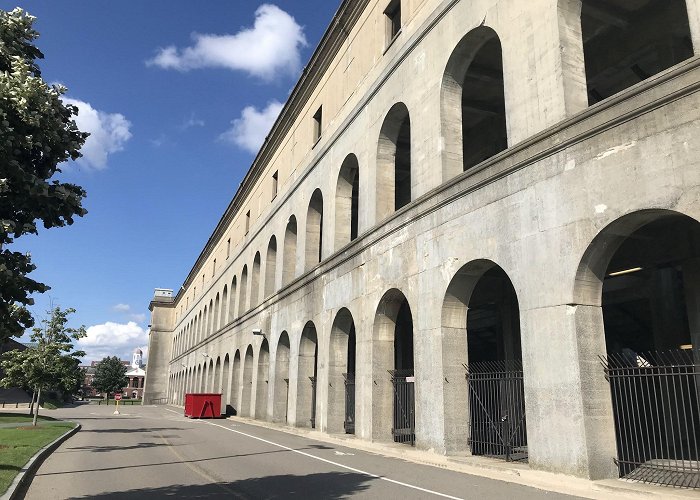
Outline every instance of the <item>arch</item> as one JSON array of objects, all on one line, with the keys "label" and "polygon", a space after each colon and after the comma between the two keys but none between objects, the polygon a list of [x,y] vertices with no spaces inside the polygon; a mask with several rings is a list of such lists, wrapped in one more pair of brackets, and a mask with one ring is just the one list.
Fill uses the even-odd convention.
[{"label": "arch", "polygon": [[[372,362],[373,378],[372,411],[372,439],[383,441],[399,440],[391,430],[396,428],[395,418],[397,406],[392,380],[387,371],[395,371],[397,376],[405,377],[413,375],[413,326],[410,306],[404,294],[399,289],[391,289],[384,294],[377,308],[374,321],[372,342],[373,358]],[[415,401],[410,397],[400,414],[410,415]]]},{"label": "arch", "polygon": [[277,252],[277,244],[276,237],[273,235],[270,239],[267,251],[265,265],[265,276],[264,297],[266,298],[273,294],[276,290],[276,274]]},{"label": "arch", "polygon": [[[578,354],[581,376],[587,383],[582,386],[582,399],[597,410],[590,416],[600,440],[589,444],[591,455],[601,447],[614,448],[609,442],[615,442],[619,476],[624,477],[642,463],[657,456],[661,449],[669,464],[675,460],[699,460],[700,452],[696,437],[700,432],[700,416],[697,409],[700,398],[700,379],[672,374],[662,366],[685,364],[697,367],[700,363],[700,259],[700,221],[672,210],[652,209],[634,212],[620,217],[601,230],[585,251],[577,270],[574,288],[576,323],[576,337],[580,339]],[[607,365],[621,375],[607,381],[603,370],[594,368],[596,358],[606,355]],[[659,477],[675,473],[673,469],[666,469]],[[661,369],[665,374],[660,382]]]},{"label": "arch", "polygon": [[228,310],[229,318],[228,316],[229,321],[232,321],[238,316],[236,312],[237,284],[237,278],[238,277],[234,276],[231,283],[231,291],[229,307],[229,312]]},{"label": "arch", "polygon": [[283,285],[285,285],[292,281],[296,275],[297,236],[297,223],[295,215],[291,215],[287,224],[285,231],[283,255]]},{"label": "arch", "polygon": [[255,419],[267,420],[268,385],[269,383],[269,356],[269,345],[267,339],[263,339],[259,352],[258,357],[257,382],[256,387]]},{"label": "arch", "polygon": [[278,340],[275,356],[275,368],[274,372],[275,376],[274,387],[273,416],[273,422],[280,423],[286,423],[288,419],[289,372],[290,350],[290,344],[289,337],[286,331],[282,331]]},{"label": "arch", "polygon": [[240,413],[241,376],[242,367],[240,350],[237,349],[233,358],[229,398],[229,403],[231,406],[231,414],[236,415]]},{"label": "arch", "polygon": [[316,412],[316,390],[317,372],[318,342],[316,328],[313,322],[310,321],[305,324],[300,340],[299,347],[297,374],[296,427],[308,427],[315,428]]},{"label": "arch", "polygon": [[250,304],[250,308],[256,307],[259,303],[260,289],[260,279],[261,257],[260,252],[256,252],[252,266],[251,281]]},{"label": "arch", "polygon": [[344,160],[340,170],[336,187],[335,208],[335,241],[334,249],[338,250],[350,242],[356,239],[358,235],[359,219],[359,164],[357,158],[354,154],[349,154]]},{"label": "arch", "polygon": [[247,296],[248,267],[245,264],[241,272],[240,285],[240,291],[238,305],[238,315],[239,317],[245,313],[248,309]]},{"label": "arch", "polygon": [[443,77],[441,91],[441,125],[445,146],[443,154],[443,182],[465,171],[504,150],[508,147],[502,50],[499,37],[491,27],[480,26],[467,33],[457,45],[449,58]]},{"label": "arch", "polygon": [[195,341],[195,345],[199,343],[202,339],[201,332],[202,316],[202,312],[200,311],[196,317],[195,320],[195,333],[194,337]]},{"label": "arch", "polygon": [[[345,432],[354,434],[355,396],[355,355],[356,341],[354,320],[348,308],[342,308],[337,313],[332,326],[330,338],[329,369],[328,410],[328,432],[335,433]],[[349,403],[353,407],[348,407]]]},{"label": "arch", "polygon": [[214,364],[213,379],[212,387],[211,389],[213,393],[222,393],[222,389],[221,368],[222,370],[221,360],[220,356],[217,356],[215,366]]},{"label": "arch", "polygon": [[320,189],[316,189],[312,194],[308,207],[306,223],[305,258],[305,270],[310,269],[322,261],[323,233],[323,197]]},{"label": "arch", "polygon": [[205,333],[205,339],[212,334],[214,330],[214,320],[215,314],[214,307],[214,303],[212,299],[210,299],[208,312],[207,315],[207,319],[206,323],[207,329]]},{"label": "arch", "polygon": [[252,389],[253,367],[253,349],[252,345],[248,345],[243,363],[242,386],[240,410],[240,416],[251,417],[253,416],[252,401]]},{"label": "arch", "polygon": [[212,328],[213,332],[219,331],[221,325],[220,320],[220,296],[218,292],[215,297],[212,321],[213,326]]},{"label": "arch", "polygon": [[231,370],[232,366],[230,362],[229,354],[227,353],[224,358],[222,370],[222,402],[224,413],[228,415],[229,413],[229,408],[231,404],[231,380],[232,374]]},{"label": "arch", "polygon": [[409,111],[404,103],[395,103],[388,113],[381,128],[378,144],[376,178],[376,220],[380,220],[388,216],[411,202],[412,198],[411,151],[411,132]]},{"label": "arch", "polygon": [[[517,295],[509,278],[503,269],[491,260],[479,259],[466,264],[459,269],[450,282],[443,300],[441,320],[442,355],[444,376],[454,382],[443,386],[443,395],[445,430],[445,445],[449,453],[460,453],[469,450],[475,455],[505,456],[504,450],[498,446],[487,447],[483,444],[496,440],[475,422],[484,420],[484,411],[491,410],[490,403],[502,408],[508,408],[509,415],[522,418],[522,435],[516,432],[512,438],[519,441],[519,448],[526,449],[526,438],[524,422],[524,388],[522,381],[512,384],[508,382],[509,390],[504,393],[509,399],[502,401],[492,394],[484,395],[480,392],[488,388],[475,384],[470,388],[464,378],[464,366],[469,366],[470,372],[482,371],[485,362],[489,362],[488,369],[500,373],[522,372],[522,361],[519,311]],[[487,403],[470,408],[480,398]]]},{"label": "arch", "polygon": [[228,322],[228,318],[229,314],[227,310],[229,306],[228,301],[228,285],[224,285],[222,296],[221,305],[220,320],[220,327],[223,328]]},{"label": "arch", "polygon": [[215,368],[214,361],[210,356],[206,374],[205,379],[205,383],[204,392],[214,392]]}]

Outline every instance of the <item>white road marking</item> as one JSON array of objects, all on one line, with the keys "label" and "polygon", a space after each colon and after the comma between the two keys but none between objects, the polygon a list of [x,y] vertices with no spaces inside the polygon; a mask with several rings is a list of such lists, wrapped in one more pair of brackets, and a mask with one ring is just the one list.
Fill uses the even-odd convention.
[{"label": "white road marking", "polygon": [[442,493],[406,483],[381,476],[335,462],[294,449],[271,441],[214,423],[206,421],[201,421],[213,426],[219,427],[225,430],[239,434],[295,453],[339,467],[377,479],[386,481],[395,484],[441,497],[456,500],[463,500],[463,499]]},{"label": "white road marking", "polygon": [[354,456],[354,454],[352,453],[347,453],[336,450],[335,449],[335,454],[341,456]]}]

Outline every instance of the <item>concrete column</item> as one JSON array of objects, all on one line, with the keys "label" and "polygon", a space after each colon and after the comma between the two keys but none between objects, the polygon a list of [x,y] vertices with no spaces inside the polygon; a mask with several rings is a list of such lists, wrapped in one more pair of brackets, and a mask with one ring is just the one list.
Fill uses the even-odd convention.
[{"label": "concrete column", "polygon": [[689,25],[695,56],[700,55],[700,0],[685,0],[688,13]]},{"label": "concrete column", "polygon": [[614,428],[610,392],[598,355],[606,353],[603,319],[601,307],[582,305],[558,305],[522,311],[522,338],[529,459],[530,465],[534,468],[592,479],[614,478],[617,474],[612,458],[616,456]]}]

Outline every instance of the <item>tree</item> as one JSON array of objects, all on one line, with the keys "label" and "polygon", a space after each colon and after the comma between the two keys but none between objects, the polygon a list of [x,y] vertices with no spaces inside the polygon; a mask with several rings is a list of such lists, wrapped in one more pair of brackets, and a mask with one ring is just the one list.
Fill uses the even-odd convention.
[{"label": "tree", "polygon": [[11,251],[5,248],[23,234],[37,234],[37,224],[40,220],[46,229],[73,224],[73,216],[82,216],[87,213],[81,203],[87,193],[79,186],[50,179],[60,171],[59,164],[69,159],[75,160],[81,156],[79,151],[88,135],[79,131],[73,118],[79,112],[75,106],[64,104],[60,97],[67,91],[62,85],[49,85],[42,78],[37,62],[44,55],[33,43],[40,35],[32,28],[35,18],[16,7],[11,13],[0,9],[0,342],[5,338],[21,335],[24,330],[33,326],[34,320],[26,307],[33,304],[32,293],[44,293],[50,287],[27,277],[36,268],[29,255]]},{"label": "tree", "polygon": [[93,386],[100,392],[105,392],[108,399],[110,393],[120,392],[127,385],[128,381],[126,374],[127,368],[117,356],[105,357],[96,367],[95,376],[93,382]]},{"label": "tree", "polygon": [[[3,355],[1,363],[5,376],[0,382],[4,387],[17,386],[28,386],[37,392],[37,401],[40,401],[42,390],[55,389],[66,391],[72,391],[79,381],[82,372],[79,367],[80,358],[86,354],[82,351],[74,351],[73,342],[86,336],[85,326],[76,329],[67,327],[68,316],[76,311],[72,309],[61,310],[59,306],[49,311],[50,316],[41,321],[42,326],[33,328],[31,340],[34,345],[23,351],[16,350],[7,352]],[[33,425],[36,425],[39,406],[34,414]]]}]

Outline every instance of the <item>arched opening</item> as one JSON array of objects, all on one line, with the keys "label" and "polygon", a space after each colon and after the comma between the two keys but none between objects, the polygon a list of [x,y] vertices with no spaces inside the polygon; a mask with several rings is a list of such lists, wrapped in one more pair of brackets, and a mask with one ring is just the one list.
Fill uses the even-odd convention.
[{"label": "arched opening", "polygon": [[222,374],[223,379],[222,382],[222,403],[223,409],[226,415],[230,415],[229,411],[232,410],[231,401],[231,382],[232,374],[231,369],[232,367],[230,361],[229,354],[227,353],[224,358]]},{"label": "arched opening", "polygon": [[[588,307],[583,310],[588,330],[576,333],[590,337],[587,343],[597,347],[598,352],[584,353],[591,359],[605,351],[605,373],[609,386],[616,439],[619,476],[636,480],[681,486],[700,473],[700,448],[697,438],[700,434],[700,278],[700,222],[672,211],[647,210],[625,216],[608,226],[596,237],[584,256],[577,275],[576,298]],[[603,392],[587,385],[585,397],[601,399]],[[600,371],[595,381],[605,384]]]},{"label": "arched opening", "polygon": [[229,322],[234,320],[237,316],[236,307],[237,285],[237,280],[236,276],[234,276],[231,283],[231,291],[229,307]]},{"label": "arched opening", "polygon": [[411,180],[411,132],[409,112],[404,103],[397,103],[389,111],[382,126],[378,143],[376,183],[377,220],[381,220],[411,202],[412,197]]},{"label": "arched opening", "polygon": [[334,248],[337,250],[357,238],[358,234],[359,212],[359,166],[357,158],[354,154],[349,154],[344,161],[341,167],[337,183],[336,191],[335,224],[335,243]]},{"label": "arched opening", "polygon": [[203,338],[202,333],[202,315],[201,310],[198,315],[195,319],[196,328],[195,333],[196,344],[198,344],[202,339]]},{"label": "arched opening", "polygon": [[212,393],[222,393],[221,376],[221,372],[222,366],[220,357],[217,356],[216,362],[214,367],[213,378]]},{"label": "arched opening", "polygon": [[207,319],[206,323],[207,327],[205,334],[205,338],[211,335],[213,331],[214,316],[215,316],[213,308],[213,300],[210,300],[209,307],[207,311],[205,308],[206,317]]},{"label": "arched opening", "polygon": [[238,306],[238,315],[240,316],[245,313],[248,309],[247,296],[247,292],[248,270],[247,265],[244,265],[241,273],[240,292]]},{"label": "arched opening", "polygon": [[195,389],[194,393],[195,392],[204,392],[204,373],[205,367],[203,367],[200,363],[197,368],[197,375]]},{"label": "arched opening", "polygon": [[392,289],[385,293],[378,306],[375,316],[373,342],[373,418],[373,439],[415,444],[415,403],[413,349],[413,322],[410,306],[402,292],[397,289]]},{"label": "arched opening", "polygon": [[257,380],[256,389],[256,401],[255,418],[264,420],[267,419],[268,386],[269,380],[269,345],[267,339],[263,339],[260,349],[258,360]]},{"label": "arched opening", "polygon": [[296,217],[293,215],[290,217],[285,230],[283,264],[283,285],[287,284],[293,280],[296,274],[297,235],[297,224]]},{"label": "arched opening", "polygon": [[252,392],[253,360],[253,350],[252,345],[248,345],[246,352],[243,367],[242,388],[240,410],[240,416],[251,417],[253,416],[253,410],[251,402]]},{"label": "arched opening", "polygon": [[265,267],[265,289],[264,293],[265,297],[268,297],[276,291],[276,274],[277,252],[277,245],[276,238],[273,234],[269,242],[267,251]]},{"label": "arched opening", "polygon": [[233,415],[237,415],[240,411],[240,401],[241,383],[240,385],[241,377],[241,359],[240,350],[236,350],[233,360],[230,389],[229,404],[231,405],[230,412]]},{"label": "arched opening", "polygon": [[286,331],[283,331],[279,338],[275,356],[275,377],[274,390],[273,413],[273,422],[280,423],[286,423],[288,419],[289,370],[290,350],[290,344],[289,337]]},{"label": "arched opening", "polygon": [[323,198],[320,189],[316,189],[312,194],[307,213],[306,230],[305,270],[307,270],[313,267],[322,260],[323,228]]},{"label": "arched opening", "polygon": [[299,427],[308,427],[315,428],[316,408],[317,357],[318,353],[317,336],[315,325],[310,320],[305,326],[301,336],[299,348],[297,380],[297,394],[296,425]]},{"label": "arched opening", "polygon": [[205,379],[205,389],[204,387],[205,392],[214,392],[214,383],[216,375],[215,370],[214,360],[210,359],[209,361]]},{"label": "arched opening", "polygon": [[685,0],[641,0],[637,1],[621,0],[582,0],[581,5],[581,28],[589,105],[594,104],[693,56],[693,49]]},{"label": "arched opening", "polygon": [[256,307],[259,303],[260,279],[261,256],[259,252],[256,252],[254,259],[252,268],[251,283],[250,308]]},{"label": "arched opening", "polygon": [[444,181],[463,172],[508,148],[505,103],[502,51],[499,37],[493,29],[482,25],[467,34],[459,43],[450,57],[443,77],[441,110],[442,116],[442,133],[445,140],[445,150],[443,159]]},{"label": "arched opening", "polygon": [[220,309],[220,297],[218,292],[215,299],[212,320],[213,325],[212,330],[214,332],[218,331],[220,327],[219,319]]},{"label": "arched opening", "polygon": [[355,327],[352,315],[348,309],[343,308],[337,314],[331,329],[329,363],[328,424],[328,432],[337,433],[344,432],[350,434],[355,434],[355,368],[356,342]]},{"label": "arched opening", "polygon": [[226,311],[229,306],[228,301],[228,286],[224,285],[222,296],[221,306],[220,321],[220,327],[223,328],[228,322],[227,318],[229,313]]}]

